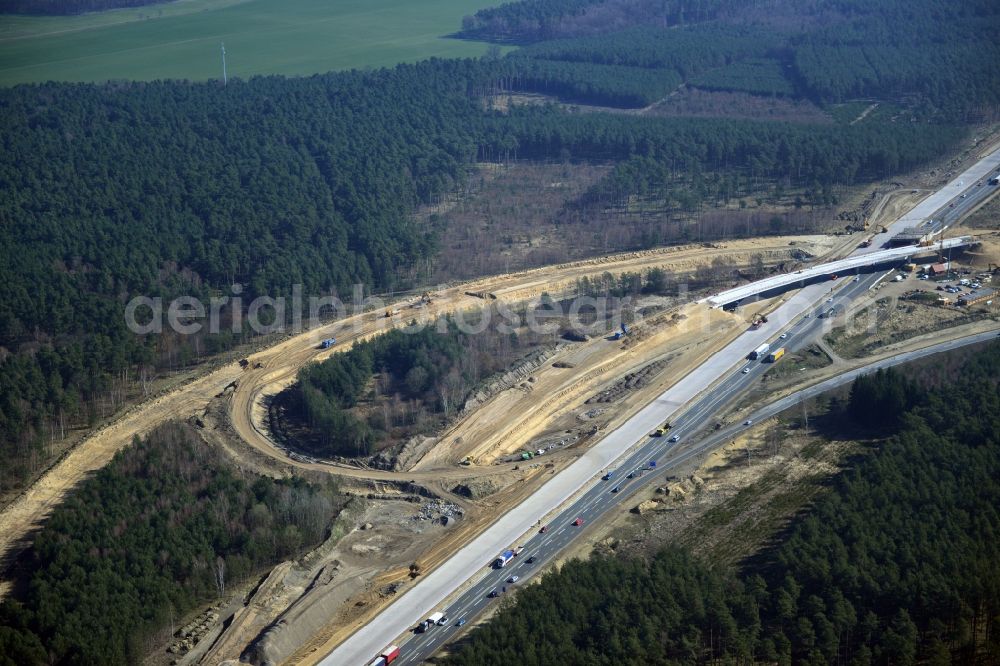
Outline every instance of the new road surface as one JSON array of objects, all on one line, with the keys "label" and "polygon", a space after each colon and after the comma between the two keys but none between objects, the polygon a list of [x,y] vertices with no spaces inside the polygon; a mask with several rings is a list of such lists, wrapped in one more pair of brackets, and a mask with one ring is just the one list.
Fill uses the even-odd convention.
[{"label": "new road surface", "polygon": [[[330,666],[366,664],[386,646],[405,634],[421,619],[434,612],[445,599],[473,578],[481,585],[482,567],[503,550],[537,531],[539,522],[589,485],[595,485],[593,479],[612,466],[625,469],[664,455],[674,444],[661,437],[652,443],[647,435],[668,420],[675,419],[683,406],[691,404],[719,382],[736,374],[745,377],[740,370],[748,352],[766,342],[771,342],[775,332],[797,322],[796,326],[814,326],[815,322],[804,324],[800,321],[827,301],[837,283],[821,282],[800,289],[769,315],[770,322],[765,328],[748,331],[715,354],[594,446],[509,513],[504,515],[382,612],[328,654],[320,663]],[[925,210],[925,218],[977,187],[976,182],[995,172],[1000,163],[999,149],[977,163],[942,190],[931,195],[915,208]],[[553,522],[553,543],[566,543],[576,532],[568,526]],[[595,490],[591,486],[575,502],[582,512],[591,501],[589,512],[596,511]],[[911,214],[890,225],[889,236],[917,223]],[[419,640],[431,641],[429,636],[408,641],[406,653],[419,651]],[[466,613],[488,601],[467,601]],[[691,433],[678,424],[674,432],[682,439]],[[491,585],[502,572],[484,574]],[[531,549],[542,544],[532,542],[523,555],[531,556]],[[860,280],[843,289],[863,288]],[[854,255],[867,253],[865,248],[855,251]],[[592,513],[587,513],[583,520],[593,519]]]}]

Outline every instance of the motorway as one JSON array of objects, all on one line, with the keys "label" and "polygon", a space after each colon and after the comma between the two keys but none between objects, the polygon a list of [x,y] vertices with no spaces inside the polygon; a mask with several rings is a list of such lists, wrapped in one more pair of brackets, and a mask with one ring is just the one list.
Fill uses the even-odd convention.
[{"label": "motorway", "polygon": [[[984,196],[988,194],[988,190],[997,187],[988,185],[989,178],[994,177],[1000,169],[1000,151],[995,151],[977,162],[942,188],[922,201],[918,205],[902,216],[893,224],[900,230],[906,227],[918,226],[928,219],[945,217],[945,222],[950,225],[967,212]],[[955,204],[952,209],[950,202]],[[963,198],[962,194],[969,195]]]},{"label": "motorway", "polygon": [[[618,467],[611,479],[597,483],[570,506],[548,521],[546,533],[538,532],[521,541],[524,551],[503,569],[488,569],[480,579],[451,604],[441,608],[447,619],[444,625],[434,627],[404,643],[402,654],[396,663],[402,666],[420,663],[453,638],[459,620],[471,621],[478,614],[518,586],[523,584],[560,552],[588,525],[599,520],[609,511],[625,503],[640,490],[652,484],[663,484],[678,467],[734,438],[740,431],[748,427],[745,422],[719,429],[696,441],[693,436],[706,428],[707,424],[697,418],[711,402],[718,407],[726,403],[726,398],[714,397],[699,409],[693,408],[684,413],[670,432],[680,435],[691,445],[674,444],[665,438],[652,438]],[[846,372],[763,406],[750,415],[749,422],[760,422],[794,406],[802,401],[852,382],[859,376],[935,354],[998,339],[998,330],[993,330],[939,343],[922,349],[901,353]],[[574,524],[578,517],[584,519],[581,527]],[[754,363],[761,374],[765,364]],[[489,597],[492,590],[498,590],[498,598]],[[507,582],[511,576],[518,576],[516,583]],[[650,467],[650,461],[656,461],[655,467]]]},{"label": "motorway", "polygon": [[[814,314],[835,305],[826,298],[849,299],[871,286],[876,276],[866,276],[854,282],[845,277],[838,282],[815,283],[788,295],[785,301],[769,315],[770,323],[761,329],[751,329],[727,345],[587,451],[528,498],[517,509],[498,517],[493,525],[456,552],[449,560],[425,576],[417,585],[328,654],[320,663],[330,666],[365,664],[396,638],[405,635],[418,620],[439,609],[439,605],[470,579],[475,583],[447,610],[472,615],[489,603],[486,594],[509,573],[482,569],[503,550],[522,541],[527,547],[521,557],[525,559],[562,548],[579,532],[567,524],[579,515],[587,523],[608,509],[606,485],[594,480],[612,466],[625,470],[644,465],[672,451],[675,446],[664,438],[650,439],[647,435],[666,420],[677,421],[672,433],[682,441],[704,425],[705,395],[713,401],[731,399],[764,369],[758,362],[746,376],[741,372],[746,354],[764,342],[774,342],[775,333],[789,326],[789,341],[810,339],[814,327],[822,326]],[[978,187],[969,173],[992,174],[1000,163],[1000,149],[979,161],[945,188],[927,197],[917,207],[928,211],[927,217],[947,206]],[[447,632],[432,629],[405,642],[399,664],[416,663],[434,650],[433,638]],[[911,214],[891,224],[886,238],[915,223]],[[545,517],[582,491],[567,510],[559,512],[557,520]],[[552,529],[544,535],[536,534],[539,521],[552,522]],[[700,418],[684,419],[682,412],[687,405]],[[639,484],[626,484],[617,495],[626,495]],[[866,254],[879,248],[857,249],[852,255]],[[528,566],[519,561],[515,569]]]},{"label": "motorway", "polygon": [[[616,465],[611,479],[597,482],[557,515],[543,519],[551,527],[543,534],[536,529],[527,538],[513,545],[523,544],[526,549],[505,568],[484,570],[476,581],[448,606],[439,608],[448,618],[447,625],[416,634],[405,643],[398,664],[418,664],[449,640],[458,619],[471,619],[499,600],[489,595],[495,589],[502,598],[505,591],[523,583],[540,567],[566,547],[584,528],[655,480],[663,483],[663,472],[669,473],[690,458],[689,451],[701,452],[731,438],[748,425],[738,424],[709,434],[706,441],[695,441],[695,436],[707,429],[717,413],[746,390],[772,366],[769,362],[747,361],[727,374],[689,406],[674,415],[671,429],[662,437],[647,436],[634,451]],[[829,329],[833,320],[818,316],[836,305],[842,311],[849,302],[873,286],[881,274],[868,274],[849,281],[831,299],[799,319],[783,333],[771,327],[769,343],[772,349],[783,346],[792,351],[805,347]],[[511,575],[519,576],[516,583],[506,582]],[[573,524],[578,517],[583,519],[582,527]]]}]

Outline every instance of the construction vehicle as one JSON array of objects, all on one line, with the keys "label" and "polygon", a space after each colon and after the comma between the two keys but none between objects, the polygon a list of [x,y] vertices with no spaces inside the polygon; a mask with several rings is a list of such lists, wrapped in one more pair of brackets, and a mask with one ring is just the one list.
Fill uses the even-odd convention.
[{"label": "construction vehicle", "polygon": [[393,316],[394,315],[401,313],[400,312],[399,308],[393,308],[391,309],[387,309],[385,312],[384,316],[385,318],[389,318]]},{"label": "construction vehicle", "polygon": [[770,363],[773,363],[780,359],[785,353],[785,349],[783,347],[777,349],[770,354],[768,356],[766,360]]},{"label": "construction vehicle", "polygon": [[751,328],[755,329],[759,328],[761,325],[765,324],[769,321],[766,316],[758,314],[754,316],[753,320],[751,322]]},{"label": "construction vehicle", "polygon": [[322,341],[319,346],[320,349],[328,349],[332,347],[336,342],[336,338],[329,338]]},{"label": "construction vehicle", "polygon": [[664,435],[673,426],[667,421],[664,425],[658,428],[654,431],[653,436],[660,437]]},{"label": "construction vehicle", "polygon": [[747,355],[748,360],[756,360],[762,357],[770,348],[768,343],[764,343],[756,348]]},{"label": "construction vehicle", "polygon": [[631,331],[623,322],[620,326],[620,330],[615,332],[613,336],[613,340],[619,340],[623,337],[629,335]]}]

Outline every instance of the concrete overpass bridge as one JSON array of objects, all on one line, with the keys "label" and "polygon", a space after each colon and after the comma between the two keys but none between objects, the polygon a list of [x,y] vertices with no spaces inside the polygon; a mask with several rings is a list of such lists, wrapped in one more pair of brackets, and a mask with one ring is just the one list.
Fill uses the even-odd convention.
[{"label": "concrete overpass bridge", "polygon": [[827,279],[835,275],[842,276],[858,272],[862,269],[874,269],[881,266],[901,262],[919,254],[938,253],[942,251],[976,244],[978,241],[972,237],[956,237],[937,242],[930,245],[913,245],[870,252],[822,264],[795,272],[770,277],[722,292],[701,301],[713,308],[739,303],[745,299],[756,296],[777,294],[790,288],[796,288]]}]

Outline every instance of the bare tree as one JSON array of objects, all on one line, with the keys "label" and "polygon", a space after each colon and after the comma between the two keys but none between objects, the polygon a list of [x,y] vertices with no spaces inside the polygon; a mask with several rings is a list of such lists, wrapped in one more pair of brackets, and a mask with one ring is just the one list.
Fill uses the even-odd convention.
[{"label": "bare tree", "polygon": [[220,556],[218,556],[215,565],[215,579],[220,599],[225,593],[225,560]]},{"label": "bare tree", "polygon": [[446,380],[440,380],[437,387],[445,419],[450,418],[450,402],[449,398],[451,392],[448,388]]},{"label": "bare tree", "polygon": [[780,429],[777,425],[770,427],[767,431],[767,438],[772,457],[777,456],[780,451],[781,440]]}]

